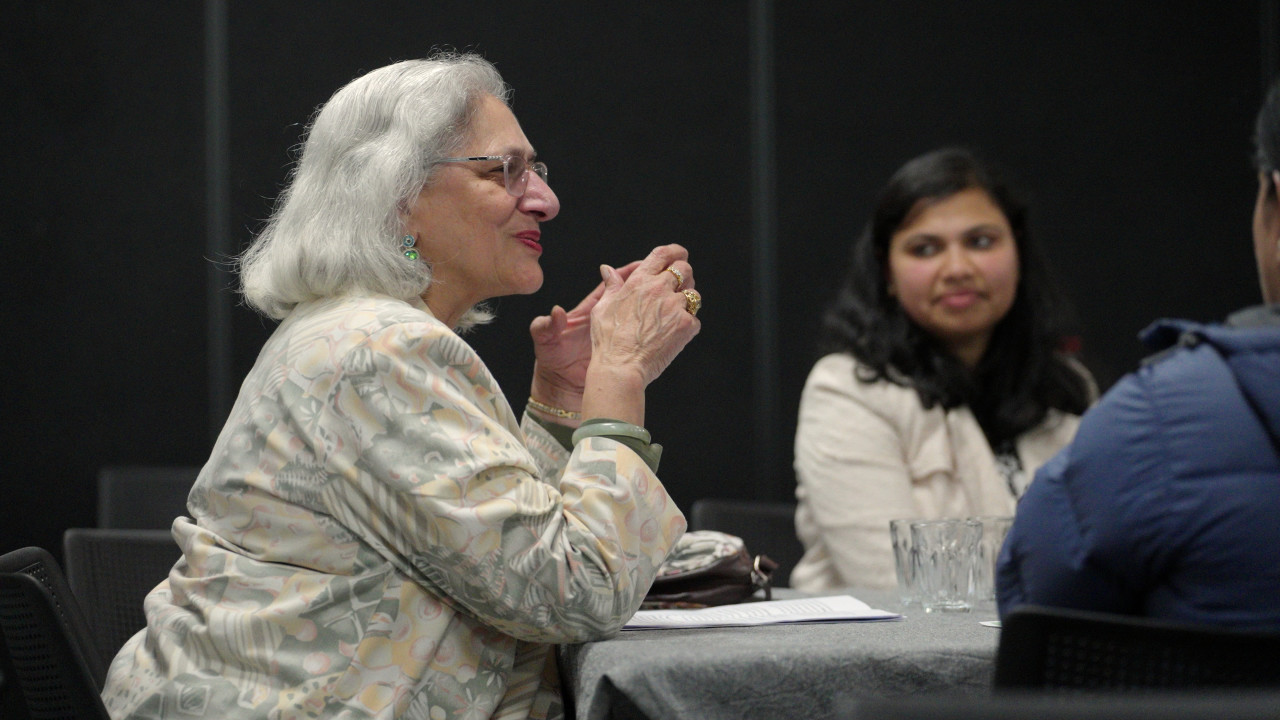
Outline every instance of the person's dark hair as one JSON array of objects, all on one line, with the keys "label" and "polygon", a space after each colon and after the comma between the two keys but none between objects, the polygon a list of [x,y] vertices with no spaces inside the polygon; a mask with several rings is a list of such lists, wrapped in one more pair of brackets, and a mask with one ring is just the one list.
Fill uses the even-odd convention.
[{"label": "person's dark hair", "polygon": [[1271,87],[1256,118],[1255,133],[1255,169],[1266,177],[1270,193],[1275,194],[1277,189],[1270,179],[1272,173],[1280,169],[1277,163],[1280,162],[1280,82],[1276,82]]},{"label": "person's dark hair", "polygon": [[[969,405],[993,448],[1000,448],[1043,421],[1050,407],[1074,414],[1082,413],[1093,399],[1093,386],[1061,352],[1066,328],[1065,302],[1051,281],[1047,267],[1027,228],[1027,207],[1001,179],[970,152],[959,148],[944,148],[913,159],[898,170],[881,193],[871,221],[853,244],[850,268],[834,300],[824,315],[819,345],[823,353],[848,352],[858,360],[857,380],[869,383],[884,379],[916,390],[924,407]],[[982,188],[1007,217],[1015,239],[1021,271],[1013,305],[996,327],[984,355],[972,373],[932,336],[910,320],[887,288],[888,247],[893,234],[923,208],[970,188]]]}]

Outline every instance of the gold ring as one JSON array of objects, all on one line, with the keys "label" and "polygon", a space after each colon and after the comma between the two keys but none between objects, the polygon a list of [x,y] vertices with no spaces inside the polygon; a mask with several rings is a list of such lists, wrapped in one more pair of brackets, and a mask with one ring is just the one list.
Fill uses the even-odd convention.
[{"label": "gold ring", "polygon": [[684,290],[683,293],[686,298],[686,311],[695,317],[702,306],[702,299],[699,293],[694,290]]},{"label": "gold ring", "polygon": [[669,266],[665,269],[670,272],[674,275],[677,280],[677,285],[676,290],[678,291],[682,289],[684,284],[684,278],[682,274],[676,269],[672,266]]}]

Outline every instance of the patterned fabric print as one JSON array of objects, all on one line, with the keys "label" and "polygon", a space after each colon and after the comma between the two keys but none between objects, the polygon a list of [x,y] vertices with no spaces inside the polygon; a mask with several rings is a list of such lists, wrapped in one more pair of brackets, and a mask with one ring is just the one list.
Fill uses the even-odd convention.
[{"label": "patterned fabric print", "polygon": [[169,577],[144,601],[149,626],[129,641],[112,664],[103,696],[114,718],[398,718],[546,718],[562,716],[551,644],[596,639],[616,633],[637,608],[669,550],[684,531],[685,520],[641,458],[615,440],[590,438],[568,453],[533,420],[518,421],[486,368],[468,345],[429,315],[424,305],[381,298],[345,298],[302,305],[279,328],[260,354],[190,499],[194,519],[175,521],[174,533],[185,554]]},{"label": "patterned fabric print", "polygon": [[659,569],[658,577],[665,577],[690,572],[708,567],[726,558],[735,556],[745,549],[744,541],[739,537],[716,531],[701,530],[685,532]]}]

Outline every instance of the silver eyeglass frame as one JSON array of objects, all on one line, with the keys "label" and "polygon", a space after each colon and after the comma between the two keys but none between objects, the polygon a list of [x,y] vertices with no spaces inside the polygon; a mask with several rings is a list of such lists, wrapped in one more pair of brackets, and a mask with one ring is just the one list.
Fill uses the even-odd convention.
[{"label": "silver eyeglass frame", "polygon": [[[546,163],[541,161],[527,162],[523,156],[512,154],[494,155],[461,157],[443,158],[435,161],[436,164],[484,161],[502,161],[503,165],[504,186],[508,194],[514,197],[522,197],[527,189],[527,177],[530,170],[536,173],[545,183],[548,177],[548,169]],[[517,160],[524,165],[524,171],[517,177],[513,177],[511,166]]]}]

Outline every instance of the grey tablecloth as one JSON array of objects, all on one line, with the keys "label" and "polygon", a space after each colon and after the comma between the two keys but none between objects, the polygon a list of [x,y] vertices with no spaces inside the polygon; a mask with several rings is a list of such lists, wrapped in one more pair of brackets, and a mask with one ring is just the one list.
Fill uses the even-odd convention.
[{"label": "grey tablecloth", "polygon": [[[906,611],[902,621],[775,625],[751,627],[626,631],[609,640],[561,647],[560,660],[566,702],[578,720],[761,718],[846,718],[857,700],[932,693],[987,694],[991,685],[999,630],[978,623],[995,618],[994,612],[959,614],[926,614],[917,609]],[[849,593],[880,609],[903,613],[892,592],[854,590]]]}]

